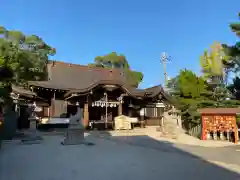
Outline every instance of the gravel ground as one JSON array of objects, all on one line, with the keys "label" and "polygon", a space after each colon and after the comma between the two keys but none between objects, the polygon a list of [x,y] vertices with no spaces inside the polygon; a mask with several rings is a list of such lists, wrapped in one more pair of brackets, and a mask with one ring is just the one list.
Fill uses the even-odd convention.
[{"label": "gravel ground", "polygon": [[147,180],[157,180],[161,179],[166,180],[206,180],[210,179],[225,180],[240,180],[240,175],[229,170],[200,159],[188,154],[175,149],[171,144],[162,144],[164,150],[131,145],[127,143],[122,143],[118,141],[111,141],[90,136],[85,139],[90,142],[94,142],[94,146],[79,145],[75,146],[60,146],[61,136],[45,136],[42,144],[28,145],[20,145],[18,141],[5,143],[0,152],[0,180],[75,180],[126,180],[130,179]]}]

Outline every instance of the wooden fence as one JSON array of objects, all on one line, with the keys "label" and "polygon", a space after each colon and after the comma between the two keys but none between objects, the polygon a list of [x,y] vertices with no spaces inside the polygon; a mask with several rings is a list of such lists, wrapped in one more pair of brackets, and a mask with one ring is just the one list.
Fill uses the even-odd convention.
[{"label": "wooden fence", "polygon": [[196,126],[187,131],[189,135],[196,137],[200,139],[201,137],[201,124],[200,124]]}]

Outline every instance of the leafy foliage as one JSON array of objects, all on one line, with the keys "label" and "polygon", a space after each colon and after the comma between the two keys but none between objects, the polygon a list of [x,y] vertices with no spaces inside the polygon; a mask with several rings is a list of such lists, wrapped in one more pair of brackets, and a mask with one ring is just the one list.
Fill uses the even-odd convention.
[{"label": "leafy foliage", "polygon": [[200,58],[200,63],[204,77],[204,78],[212,83],[216,84],[220,84],[226,82],[227,80],[228,72],[228,68],[230,59],[228,55],[226,55],[224,49],[220,43],[216,42],[211,46],[211,47],[209,51],[207,50],[205,50],[203,54]]},{"label": "leafy foliage", "polygon": [[[168,83],[168,88],[171,89],[171,93],[175,101],[177,107],[181,110],[182,114],[183,123],[187,129],[189,125],[198,124],[200,119],[197,109],[201,108],[210,107],[240,107],[240,80],[239,76],[240,68],[240,41],[233,46],[226,45],[215,42],[211,47],[210,50],[205,50],[203,54],[200,58],[200,63],[203,74],[203,76],[199,77],[191,71],[185,69],[185,70],[180,71],[179,75],[172,79]],[[230,26],[233,32],[240,36],[240,23],[232,23]],[[230,72],[235,74],[232,84],[227,86],[228,76]]]},{"label": "leafy foliage", "polygon": [[[41,38],[35,35],[30,35],[28,36],[19,31],[7,31],[4,27],[0,27],[0,65],[3,69],[7,69],[13,72],[13,77],[11,80],[12,83],[23,85],[30,80],[40,80],[44,78],[46,74],[45,67],[48,60],[48,55],[55,55],[55,49],[46,44]],[[5,79],[1,79],[2,82]]]},{"label": "leafy foliage", "polygon": [[137,87],[142,80],[143,79],[143,75],[141,72],[133,71],[132,71],[128,62],[125,56],[123,55],[119,55],[115,52],[113,52],[103,56],[97,56],[94,61],[94,63],[88,65],[88,66],[93,67],[112,68],[117,68],[122,69],[122,70],[125,74],[127,77],[129,83],[136,87]]},{"label": "leafy foliage", "polygon": [[233,83],[228,86],[228,88],[233,95],[236,100],[240,100],[240,78],[238,77],[237,77],[233,79]]},{"label": "leafy foliage", "polygon": [[[240,77],[239,79],[240,73],[240,42],[237,42],[236,44],[232,46],[224,45],[223,46],[226,53],[230,58],[230,62],[229,69],[235,74],[235,78],[233,80],[232,84],[229,85],[228,88],[231,92],[233,96],[236,100],[240,100]],[[239,37],[240,33],[240,22],[236,23],[234,23],[230,24],[230,27],[234,33],[235,32]],[[240,17],[240,12],[239,14],[239,19]]]},{"label": "leafy foliage", "polygon": [[189,128],[192,125],[196,125],[200,123],[200,115],[198,112],[198,108],[215,107],[237,107],[240,105],[240,101],[230,99],[232,96],[229,90],[224,86],[220,86],[216,87],[206,81],[203,77],[198,77],[194,72],[185,69],[180,71],[179,75],[173,79],[168,83],[168,88],[172,88],[171,94],[174,99],[176,107],[181,110],[183,123],[185,128]]},{"label": "leafy foliage", "polygon": [[228,55],[229,59],[227,69],[228,67],[228,70],[234,73],[236,73],[236,75],[240,75],[238,74],[240,71],[240,42],[232,46],[229,46],[225,44],[223,45],[225,53]]},{"label": "leafy foliage", "polygon": [[[199,119],[200,115],[197,113],[197,109],[205,105],[202,104],[206,103],[207,97],[210,96],[206,87],[204,79],[202,77],[198,77],[196,74],[189,70],[184,69],[186,70],[181,70],[179,74],[174,80],[167,84],[169,85],[170,84],[173,91],[172,90],[172,95],[175,100],[177,108],[181,110],[182,112],[182,116],[184,121],[185,127],[190,124],[195,124],[199,123]],[[213,103],[209,101],[208,103],[212,104]]]},{"label": "leafy foliage", "polygon": [[[233,32],[235,32],[239,37],[240,35],[240,22],[238,22],[230,24],[230,26]],[[238,15],[238,16],[240,20],[240,12]]]}]

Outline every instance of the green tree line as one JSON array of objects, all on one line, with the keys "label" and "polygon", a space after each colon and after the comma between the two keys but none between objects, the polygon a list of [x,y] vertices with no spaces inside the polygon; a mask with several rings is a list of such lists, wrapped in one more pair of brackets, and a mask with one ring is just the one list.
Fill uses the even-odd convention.
[{"label": "green tree line", "polygon": [[[178,75],[170,80],[167,85],[171,92],[172,96],[175,101],[175,105],[181,110],[182,114],[183,123],[186,129],[196,125],[200,123],[200,115],[198,112],[198,108],[215,107],[240,107],[240,80],[239,76],[240,70],[240,41],[233,45],[222,44],[218,42],[214,42],[210,48],[204,51],[200,59],[200,64],[202,72],[202,76],[198,76],[190,70],[185,69],[180,71],[179,75]],[[240,23],[236,22],[229,25],[231,29],[239,38],[240,34]],[[240,13],[239,16],[240,19]]]}]

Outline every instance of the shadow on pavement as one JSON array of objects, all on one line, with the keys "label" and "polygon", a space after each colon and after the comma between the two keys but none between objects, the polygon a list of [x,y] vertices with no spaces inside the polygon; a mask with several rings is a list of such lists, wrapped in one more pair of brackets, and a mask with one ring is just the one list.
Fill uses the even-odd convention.
[{"label": "shadow on pavement", "polygon": [[[138,148],[132,148],[131,153],[142,154],[143,151],[146,156],[135,156],[139,158],[142,163],[141,167],[146,166],[146,174],[149,173],[149,179],[156,179],[187,180],[215,180],[240,180],[240,174],[238,173],[205,160],[188,152],[186,152],[174,146],[174,144],[165,141],[158,141],[148,136],[142,135],[141,136],[130,134],[130,132],[125,135],[119,136],[112,136],[110,132],[106,131],[87,131],[88,135],[85,140],[90,142],[94,139],[100,139],[105,142],[110,141],[117,144],[119,148],[124,149],[128,146],[140,147]],[[56,130],[41,132],[45,137],[50,136],[57,136],[64,137],[64,129]],[[99,144],[97,140],[94,146],[91,147],[97,149]],[[151,172],[151,168],[154,166],[157,170],[157,172]],[[157,174],[159,176],[150,177],[153,173]],[[128,154],[127,157],[135,155],[133,154]],[[94,174],[94,169],[90,171]],[[66,146],[67,149],[72,146]],[[132,171],[128,173],[132,175]],[[45,143],[43,147],[45,149]],[[15,146],[16,149],[19,146]],[[99,151],[99,157],[101,154]],[[223,156],[227,156],[225,153]],[[80,165],[82,163],[79,161]],[[140,171],[145,171],[141,169]],[[162,176],[164,174],[167,176]],[[111,153],[111,150],[108,151]],[[124,151],[125,153],[128,151]],[[123,154],[121,154],[124,158]],[[147,163],[144,165],[142,164]],[[1,155],[1,149],[0,152]],[[114,167],[114,161],[113,164]]]},{"label": "shadow on pavement", "polygon": [[[109,132],[105,131],[90,131],[89,134],[96,138],[100,138],[118,143],[127,144],[131,146],[136,146],[142,148],[152,149],[163,153],[163,157],[165,153],[169,153],[165,155],[178,155],[183,157],[184,161],[180,162],[179,163],[180,159],[175,159],[174,162],[167,162],[174,165],[179,164],[179,168],[182,172],[184,177],[180,177],[177,179],[193,179],[192,177],[188,177],[189,172],[196,172],[194,180],[201,179],[206,179],[229,180],[227,179],[236,180],[240,180],[240,169],[237,169],[236,173],[236,167],[232,170],[226,168],[216,164],[208,161],[198,156],[197,156],[178,148],[172,143],[165,141],[159,141],[152,138],[146,135],[129,135],[127,132],[126,135],[120,136],[112,136]],[[189,164],[188,161],[194,159]],[[172,169],[173,173],[177,169]],[[225,153],[221,156],[227,156]]]}]

